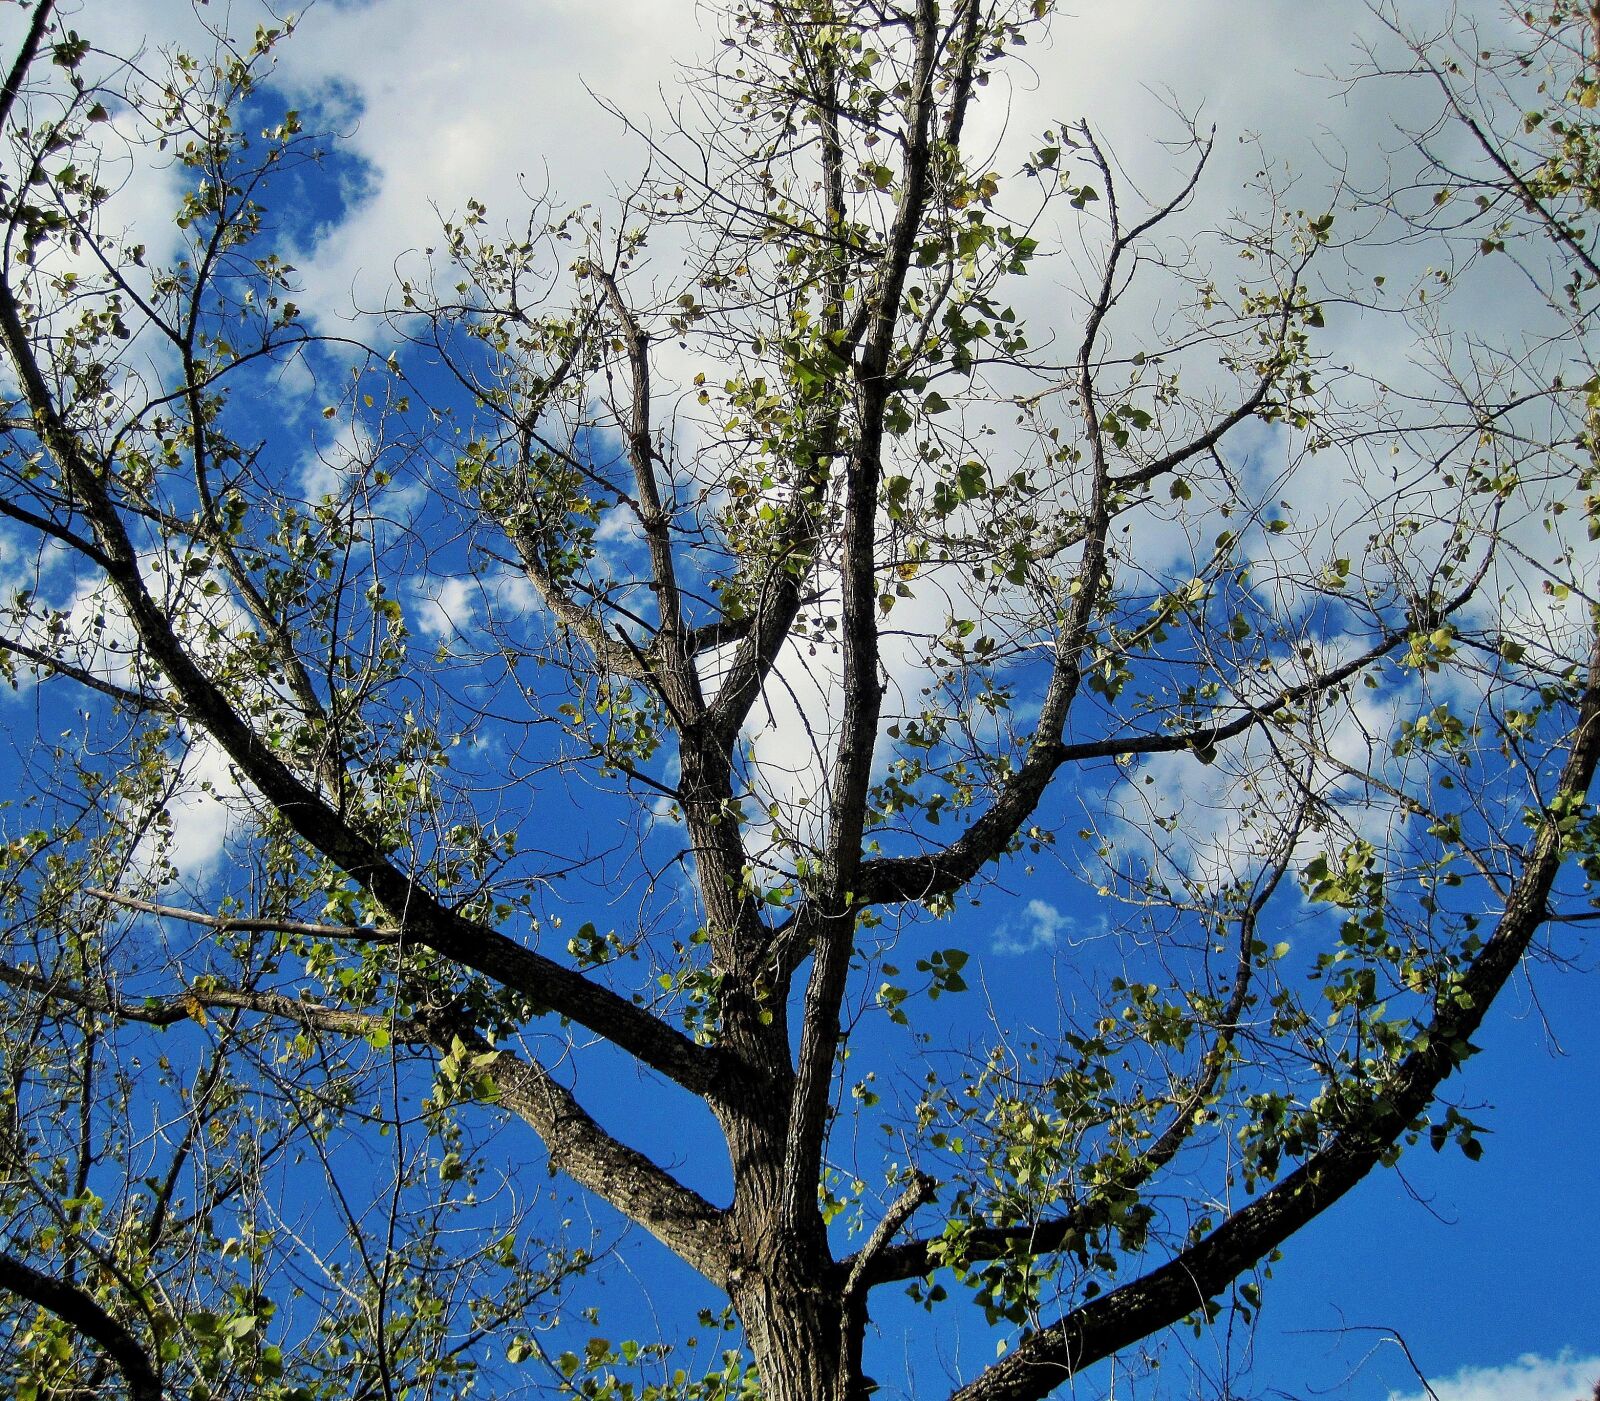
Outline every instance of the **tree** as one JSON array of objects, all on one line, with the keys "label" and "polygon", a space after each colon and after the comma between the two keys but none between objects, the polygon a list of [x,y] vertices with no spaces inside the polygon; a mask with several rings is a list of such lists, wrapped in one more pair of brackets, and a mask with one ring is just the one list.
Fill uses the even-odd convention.
[{"label": "tree", "polygon": [[[1558,4],[1509,61],[1546,64],[1545,110],[1520,147],[1495,93],[1472,109],[1433,44],[1414,55],[1482,156],[1459,179],[1434,157],[1414,229],[1521,259],[1560,327],[1516,359],[1474,340],[1470,375],[1437,321],[1439,381],[1370,404],[1316,346],[1340,295],[1312,279],[1338,221],[1266,200],[1260,226],[1178,237],[1211,147],[1199,132],[1167,194],[1141,199],[1085,124],[1043,132],[1021,171],[988,170],[968,138],[981,89],[1046,22],[1045,0],[748,0],[727,8],[722,56],[688,80],[680,126],[651,140],[651,174],[609,215],[539,205],[511,232],[477,203],[455,218],[363,346],[301,313],[279,215],[316,180],[316,143],[270,83],[282,22],[200,57],[104,54],[37,0],[6,82],[0,334],[7,366],[5,429],[8,677],[40,717],[4,849],[3,1288],[23,1303],[0,1327],[20,1395],[397,1396],[518,1380],[584,1396],[861,1398],[873,1298],[905,1287],[935,1312],[968,1295],[1009,1346],[953,1393],[964,1401],[1031,1398],[1173,1324],[1256,1307],[1254,1270],[1370,1173],[1422,1137],[1478,1155],[1477,1124],[1444,1094],[1486,1012],[1548,931],[1591,914],[1600,669],[1584,546],[1593,497],[1592,15]],[[1047,1036],[961,1012],[969,949],[939,946],[938,922],[1035,862],[1082,868],[1112,948]],[[573,1291],[604,1248],[550,1221],[540,1165],[644,1229],[729,1299],[736,1346],[699,1374],[652,1343],[566,1345]],[[638,1088],[715,1124],[669,1157],[642,1152],[614,1086],[624,1065]],[[119,224],[116,189],[154,168],[183,183],[175,247]],[[1076,322],[1030,323],[1025,281],[1061,238],[1082,285]],[[223,871],[185,871],[174,822],[197,803],[231,827]],[[432,649],[418,582],[443,578],[470,603]],[[322,437],[279,406],[307,379],[326,410]],[[1457,274],[1430,277],[1396,315],[1424,316]],[[1535,564],[1549,602],[1522,607],[1511,582]]]}]

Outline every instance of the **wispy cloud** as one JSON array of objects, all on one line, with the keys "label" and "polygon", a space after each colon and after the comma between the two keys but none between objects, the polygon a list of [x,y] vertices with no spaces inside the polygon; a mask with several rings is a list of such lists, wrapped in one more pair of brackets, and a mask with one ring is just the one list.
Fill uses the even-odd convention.
[{"label": "wispy cloud", "polygon": [[[1577,1356],[1566,1350],[1553,1358],[1527,1353],[1512,1363],[1498,1367],[1464,1367],[1449,1378],[1430,1382],[1433,1397],[1438,1401],[1589,1401],[1600,1378],[1600,1356]],[[1389,1401],[1431,1401],[1425,1393],[1390,1392]]]},{"label": "wispy cloud", "polygon": [[1065,942],[1070,942],[1074,934],[1079,932],[1079,921],[1046,901],[1036,898],[1028,901],[1017,918],[1005,921],[994,932],[992,946],[996,953],[1018,955],[1053,949]]}]

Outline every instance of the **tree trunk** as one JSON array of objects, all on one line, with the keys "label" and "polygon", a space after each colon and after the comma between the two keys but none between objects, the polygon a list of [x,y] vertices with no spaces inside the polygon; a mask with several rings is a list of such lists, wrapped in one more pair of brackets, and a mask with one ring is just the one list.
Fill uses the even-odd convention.
[{"label": "tree trunk", "polygon": [[[801,1207],[798,1220],[785,1220],[783,1185],[788,1116],[781,1098],[769,1095],[722,1115],[736,1181],[729,1237],[732,1256],[726,1285],[761,1379],[763,1401],[861,1401],[859,1309],[847,1310],[843,1276],[829,1249],[826,1226],[812,1194]],[[750,1028],[770,1037],[771,1027]]]},{"label": "tree trunk", "polygon": [[743,1325],[761,1380],[763,1401],[864,1401],[867,1394],[859,1366],[859,1330],[848,1330],[840,1282],[825,1275],[820,1281],[789,1268],[793,1261],[779,1260],[773,1270],[741,1270],[729,1288],[734,1308]]}]

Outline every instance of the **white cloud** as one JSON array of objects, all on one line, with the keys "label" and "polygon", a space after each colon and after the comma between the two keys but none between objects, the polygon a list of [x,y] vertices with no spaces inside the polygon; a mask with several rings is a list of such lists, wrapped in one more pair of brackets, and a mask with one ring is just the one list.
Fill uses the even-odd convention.
[{"label": "white cloud", "polygon": [[[170,789],[163,807],[170,824],[161,854],[178,874],[179,881],[201,882],[217,867],[230,838],[252,819],[250,800],[223,751],[206,736],[190,737],[173,776]],[[135,852],[135,863],[146,868],[154,853],[148,843]]]},{"label": "white cloud", "polygon": [[1065,913],[1049,902],[1035,898],[1029,900],[1023,908],[1019,918],[1002,923],[994,932],[992,946],[995,952],[1001,954],[1023,954],[1053,949],[1064,943],[1071,943],[1080,923],[1078,919]]},{"label": "white cloud", "polygon": [[281,78],[307,103],[330,101],[358,114],[340,150],[361,160],[369,177],[349,217],[319,238],[313,256],[297,258],[309,288],[308,307],[344,303],[352,293],[367,307],[385,302],[396,258],[437,242],[440,213],[460,209],[470,196],[486,201],[494,218],[516,222],[532,194],[550,189],[564,205],[605,198],[643,169],[643,146],[601,110],[585,85],[634,106],[671,80],[671,63],[703,47],[704,35],[687,0],[623,0],[597,7],[580,0],[499,0],[494,4],[439,5],[429,0],[391,0],[387,3],[315,7],[304,16],[299,34],[281,50]]},{"label": "white cloud", "polygon": [[[1579,1357],[1565,1350],[1553,1359],[1530,1353],[1503,1367],[1465,1367],[1447,1379],[1430,1381],[1432,1401],[1589,1401],[1600,1378],[1600,1356]],[[1389,1401],[1431,1401],[1425,1393],[1390,1392]]]},{"label": "white cloud", "polygon": [[[660,124],[679,86],[674,64],[705,56],[719,36],[691,0],[620,0],[599,9],[582,0],[463,0],[453,7],[417,0],[313,6],[279,56],[281,84],[345,133],[337,145],[361,171],[341,221],[321,229],[296,258],[307,288],[301,303],[336,314],[354,298],[370,308],[387,302],[397,260],[437,242],[439,217],[477,196],[489,203],[492,223],[515,221],[533,198],[551,189],[558,208],[589,199],[616,206],[645,161],[644,146],[585,87],[614,98],[635,119]],[[1292,201],[1314,211],[1329,199],[1325,150],[1348,159],[1356,184],[1377,185],[1399,112],[1416,94],[1397,84],[1341,102],[1321,74],[1357,66],[1356,41],[1379,30],[1363,0],[1333,0],[1288,14],[1279,0],[1237,0],[1226,6],[1174,6],[1167,0],[1080,5],[1054,19],[1050,45],[1032,44],[974,113],[973,141],[1008,181],[1043,129],[1086,114],[1118,157],[1121,183],[1156,199],[1171,191],[1180,161],[1159,139],[1176,131],[1173,105],[1218,123],[1218,148],[1185,228],[1198,231],[1226,226],[1232,207],[1247,207],[1262,157],[1241,134],[1260,130],[1269,155],[1302,177]],[[823,772],[840,700],[836,658],[791,648],[750,727],[767,799],[781,803],[803,829]],[[1037,264],[1023,309],[1042,341],[1053,327],[1070,343],[1100,225],[1065,207],[1039,235],[1064,251]],[[1192,847],[1222,854],[1236,849],[1226,814],[1238,811],[1236,775],[1176,756],[1137,769],[1185,812]],[[138,33],[165,35],[194,20],[177,0],[128,0],[87,7],[83,27],[128,49]],[[1366,372],[1403,365],[1413,349],[1410,328],[1350,323],[1327,333]],[[1300,473],[1295,505],[1316,520],[1319,546],[1349,526],[1327,503],[1360,495],[1351,468]],[[1137,521],[1138,559],[1161,582],[1189,550],[1179,512],[1164,505]],[[359,430],[346,426],[303,471],[308,494],[340,490],[374,451]],[[418,627],[433,638],[476,618],[462,580],[417,586],[427,602]],[[1116,312],[1127,350],[1171,325],[1150,294],[1133,289]],[[894,627],[937,633],[952,604],[929,579],[893,615]],[[886,643],[895,685],[916,709],[920,649],[910,639]],[[1342,757],[1363,763],[1367,735],[1385,736],[1389,716],[1353,716],[1335,738]],[[605,518],[599,540],[620,545],[634,533],[622,512]],[[417,488],[389,488],[383,511],[404,520]],[[681,275],[666,244],[655,249],[661,278]],[[1282,445],[1266,433],[1256,445],[1263,460],[1278,461]],[[499,590],[517,607],[531,603],[525,581]],[[242,3],[233,16],[242,31],[257,17]],[[307,392],[304,365],[284,390]]]},{"label": "white cloud", "polygon": [[418,631],[431,640],[448,641],[461,638],[475,627],[477,606],[481,591],[475,580],[460,578],[423,578],[413,582],[411,589],[414,603],[413,618]]}]

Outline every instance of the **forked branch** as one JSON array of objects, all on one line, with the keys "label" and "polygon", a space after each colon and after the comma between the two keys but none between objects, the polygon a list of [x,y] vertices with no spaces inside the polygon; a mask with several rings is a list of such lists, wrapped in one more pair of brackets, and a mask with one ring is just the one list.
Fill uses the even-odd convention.
[{"label": "forked branch", "polygon": [[1041,1401],[1076,1372],[1200,1310],[1233,1280],[1342,1198],[1382,1161],[1404,1134],[1415,1128],[1447,1077],[1456,1070],[1489,1007],[1518,967],[1547,915],[1548,902],[1565,855],[1564,825],[1585,805],[1600,757],[1600,631],[1596,629],[1569,753],[1554,795],[1543,814],[1524,865],[1493,932],[1400,1064],[1370,1096],[1366,1115],[1338,1130],[1294,1172],[1159,1268],[1077,1308],[1058,1321],[1023,1339],[1009,1355],[953,1394],[952,1401]]}]

